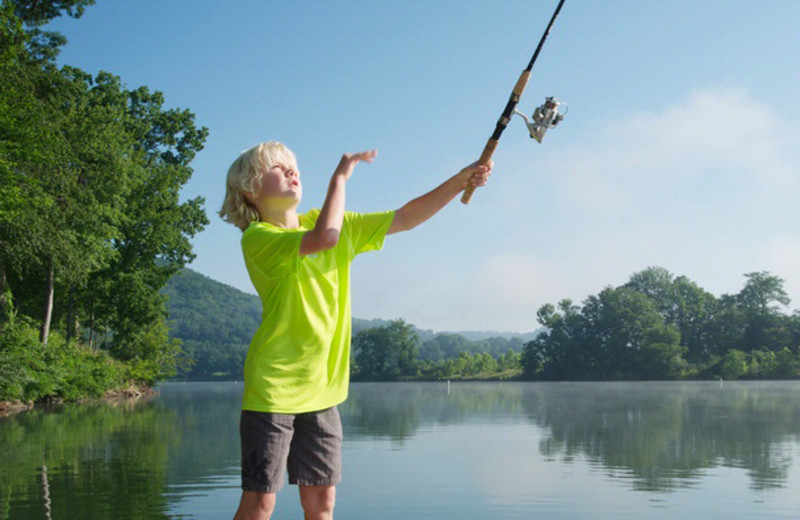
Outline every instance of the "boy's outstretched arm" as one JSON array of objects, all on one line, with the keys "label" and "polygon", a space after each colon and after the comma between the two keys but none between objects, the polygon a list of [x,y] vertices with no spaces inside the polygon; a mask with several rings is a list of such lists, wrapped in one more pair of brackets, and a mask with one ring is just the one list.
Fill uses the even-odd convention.
[{"label": "boy's outstretched arm", "polygon": [[346,181],[350,178],[356,165],[360,161],[371,163],[378,153],[375,149],[365,152],[343,155],[331,178],[327,194],[314,228],[306,233],[301,242],[299,254],[303,256],[332,248],[337,244],[342,226],[345,208]]},{"label": "boy's outstretched arm", "polygon": [[470,184],[479,187],[485,185],[491,172],[492,163],[491,159],[488,165],[480,165],[476,162],[468,166],[433,190],[409,202],[396,211],[394,219],[386,234],[391,234],[412,229],[430,218],[451,201]]}]

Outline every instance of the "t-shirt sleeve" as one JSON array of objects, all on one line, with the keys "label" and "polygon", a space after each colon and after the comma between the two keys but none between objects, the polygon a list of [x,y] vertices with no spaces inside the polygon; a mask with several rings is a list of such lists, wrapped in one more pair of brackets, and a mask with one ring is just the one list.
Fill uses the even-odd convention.
[{"label": "t-shirt sleeve", "polygon": [[247,229],[242,238],[242,247],[245,257],[267,277],[280,277],[290,273],[296,271],[298,263],[301,242],[306,230],[302,229],[289,230],[257,225]]},{"label": "t-shirt sleeve", "polygon": [[357,255],[364,252],[381,249],[383,245],[386,234],[395,216],[395,210],[375,213],[363,213],[345,212],[345,225],[347,225],[353,256]]}]

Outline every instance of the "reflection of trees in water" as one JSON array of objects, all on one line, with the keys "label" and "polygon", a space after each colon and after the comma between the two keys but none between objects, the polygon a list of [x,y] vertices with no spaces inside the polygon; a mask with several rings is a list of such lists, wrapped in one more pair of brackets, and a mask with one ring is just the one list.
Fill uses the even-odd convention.
[{"label": "reflection of trees in water", "polygon": [[209,476],[239,473],[239,421],[242,384],[171,384],[162,396],[148,402],[136,401],[64,405],[53,411],[35,410],[0,420],[0,445],[3,449],[0,471],[0,519],[47,518],[47,493],[53,518],[125,518],[148,519],[167,518],[173,496],[169,492],[168,485],[179,485],[184,493],[192,491],[191,485],[203,488]]},{"label": "reflection of trees in water", "polygon": [[522,412],[522,386],[508,383],[451,383],[449,389],[446,382],[432,383],[361,383],[351,385],[348,401],[339,406],[345,428],[345,439],[372,438],[387,438],[400,443],[413,436],[417,430],[464,422],[470,416],[479,417],[482,422],[504,416],[520,416]]},{"label": "reflection of trees in water", "polygon": [[531,420],[549,431],[540,448],[542,453],[553,457],[560,456],[566,461],[581,455],[613,474],[621,472],[633,477],[636,489],[661,491],[690,486],[708,469],[721,466],[745,468],[750,476],[752,488],[761,489],[785,486],[792,457],[792,448],[787,441],[796,442],[800,428],[800,406],[795,393],[785,385],[769,383],[727,383],[721,387],[715,383],[641,383],[597,384],[569,384],[533,385],[526,387],[524,407]]},{"label": "reflection of trees in water", "polygon": [[[568,460],[583,458],[612,475],[624,475],[637,489],[665,491],[693,485],[708,469],[732,466],[746,470],[756,490],[784,486],[800,434],[800,403],[797,383],[673,383],[451,383],[449,394],[446,383],[368,383],[352,385],[349,400],[340,406],[347,440],[384,438],[401,444],[421,430],[464,424],[529,421],[544,430],[540,450],[546,456]],[[149,402],[105,403],[61,406],[54,413],[37,410],[0,420],[0,518],[45,518],[48,491],[53,518],[166,518],[174,497],[168,486],[178,485],[184,493],[209,487],[208,477],[239,474],[239,423],[241,383],[171,385],[161,397]]]},{"label": "reflection of trees in water", "polygon": [[47,518],[49,513],[55,518],[142,518],[167,518],[165,467],[168,450],[173,441],[166,435],[157,433],[170,430],[171,414],[158,413],[147,402],[124,402],[113,405],[104,403],[62,406],[52,411],[34,410],[0,421],[0,444],[3,448],[3,459],[0,468],[0,518]]},{"label": "reflection of trees in water", "polygon": [[352,385],[349,400],[340,407],[348,439],[386,438],[401,444],[420,430],[472,421],[516,420],[524,416],[544,430],[545,436],[540,445],[541,454],[568,462],[582,456],[614,477],[618,475],[632,481],[636,490],[667,491],[695,485],[707,470],[719,467],[744,468],[751,479],[751,486],[757,490],[785,486],[792,461],[792,450],[800,435],[800,402],[791,383],[671,383],[453,383],[448,394],[446,383],[369,383]]},{"label": "reflection of trees in water", "polygon": [[180,442],[170,451],[167,472],[170,484],[181,486],[182,492],[187,493],[195,490],[208,490],[208,476],[231,475],[240,475],[240,450],[239,421],[241,410],[241,394],[244,387],[241,383],[188,383],[172,385],[153,405],[175,413],[175,428],[171,435],[180,437]]}]

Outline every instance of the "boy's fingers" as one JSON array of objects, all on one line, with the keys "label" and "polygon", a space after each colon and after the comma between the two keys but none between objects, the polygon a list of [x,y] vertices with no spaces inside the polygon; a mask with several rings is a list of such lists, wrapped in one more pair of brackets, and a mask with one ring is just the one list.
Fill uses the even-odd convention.
[{"label": "boy's fingers", "polygon": [[486,171],[480,171],[475,173],[471,176],[470,181],[474,186],[482,186],[487,184],[490,173],[487,169]]},{"label": "boy's fingers", "polygon": [[358,155],[359,158],[367,162],[372,162],[372,161],[377,155],[377,150],[368,150],[370,151],[363,152],[359,154]]}]

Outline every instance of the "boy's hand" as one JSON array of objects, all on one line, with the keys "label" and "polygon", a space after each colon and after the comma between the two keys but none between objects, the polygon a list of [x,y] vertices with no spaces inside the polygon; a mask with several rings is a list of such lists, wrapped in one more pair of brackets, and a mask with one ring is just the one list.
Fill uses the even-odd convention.
[{"label": "boy's hand", "polygon": [[490,159],[487,165],[480,165],[477,161],[473,163],[461,170],[458,175],[463,179],[463,184],[462,189],[464,189],[470,184],[475,187],[480,187],[486,185],[491,174],[491,170],[493,166],[493,161]]},{"label": "boy's hand", "polygon": [[368,151],[343,155],[337,168],[333,175],[344,175],[345,179],[349,179],[353,172],[355,165],[360,161],[371,163],[377,155],[377,150],[370,150]]}]

